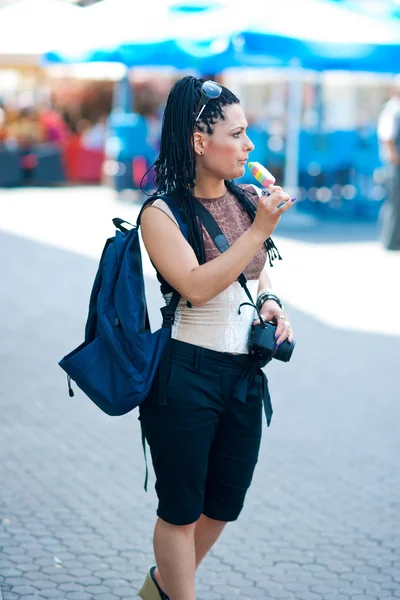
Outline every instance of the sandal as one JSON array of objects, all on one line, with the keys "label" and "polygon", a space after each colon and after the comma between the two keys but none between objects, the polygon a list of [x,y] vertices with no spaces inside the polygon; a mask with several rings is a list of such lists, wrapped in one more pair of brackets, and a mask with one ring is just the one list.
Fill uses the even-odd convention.
[{"label": "sandal", "polygon": [[144,583],[139,591],[139,595],[142,600],[169,600],[169,598],[163,591],[158,584],[155,578],[154,573],[157,566],[152,566],[146,576]]}]

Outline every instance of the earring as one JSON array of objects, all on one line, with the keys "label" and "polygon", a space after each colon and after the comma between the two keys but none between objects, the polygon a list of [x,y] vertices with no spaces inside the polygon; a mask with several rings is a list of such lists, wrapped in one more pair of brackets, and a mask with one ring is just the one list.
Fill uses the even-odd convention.
[{"label": "earring", "polygon": [[203,155],[203,151],[200,151],[200,154]]}]

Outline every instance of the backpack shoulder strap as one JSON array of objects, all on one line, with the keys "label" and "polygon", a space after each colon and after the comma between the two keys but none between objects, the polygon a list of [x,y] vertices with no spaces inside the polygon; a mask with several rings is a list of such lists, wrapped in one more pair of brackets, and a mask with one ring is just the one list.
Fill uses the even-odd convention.
[{"label": "backpack shoulder strap", "polygon": [[[198,214],[201,221],[207,231],[213,240],[216,246],[221,253],[225,252],[230,246],[228,241],[215,219],[205,207],[198,201],[196,204]],[[254,302],[250,292],[247,286],[247,279],[243,272],[238,276],[237,280],[243,288],[253,306]]]},{"label": "backpack shoulder strap", "polygon": [[140,222],[141,216],[145,208],[151,203],[155,200],[160,199],[164,201],[167,205],[173,214],[178,224],[180,229],[186,240],[188,240],[188,229],[186,224],[183,219],[182,214],[177,201],[173,196],[169,196],[160,194],[156,194],[149,198],[143,205],[139,214],[137,221],[137,226],[140,226]]}]

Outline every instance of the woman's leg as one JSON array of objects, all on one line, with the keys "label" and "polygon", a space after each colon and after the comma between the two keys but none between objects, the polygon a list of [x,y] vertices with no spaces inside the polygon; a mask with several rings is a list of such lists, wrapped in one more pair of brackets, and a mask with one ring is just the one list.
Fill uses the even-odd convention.
[{"label": "woman's leg", "polygon": [[[195,556],[195,565],[196,569],[220,536],[226,524],[226,522],[211,519],[202,514],[199,519],[195,524],[194,536]],[[158,568],[156,568],[154,575],[161,588],[165,591],[167,584],[164,584],[163,578],[161,576]],[[191,525],[186,527],[192,527]]]},{"label": "woman's leg", "polygon": [[196,523],[195,530],[195,546],[196,566],[196,570],[203,559],[217,540],[222,532],[227,522],[211,519],[202,514]]},{"label": "woman's leg", "polygon": [[[171,351],[172,359],[167,392],[167,406],[159,406],[157,395],[141,405],[141,421],[151,452],[156,479],[155,488],[159,499],[158,516],[154,536],[154,543],[157,566],[154,575],[161,588],[175,600],[182,598],[189,600],[194,596],[195,569],[221,533],[224,525],[211,519],[199,518],[203,508],[210,449],[218,426],[219,416],[223,403],[220,396],[221,388],[220,368],[212,362],[202,364],[200,348],[195,348],[192,362],[187,360],[193,347],[182,343],[185,350],[184,359]],[[176,525],[176,523],[188,523],[191,525]],[[187,585],[192,590],[187,592]]]},{"label": "woman's leg", "polygon": [[[173,600],[196,600],[195,589],[195,579],[196,561],[194,537],[196,523],[182,526],[172,525],[163,520],[158,518],[156,524],[154,534],[154,546],[155,556],[158,567],[155,574],[160,586],[169,597]],[[158,569],[162,578],[157,577]]]}]

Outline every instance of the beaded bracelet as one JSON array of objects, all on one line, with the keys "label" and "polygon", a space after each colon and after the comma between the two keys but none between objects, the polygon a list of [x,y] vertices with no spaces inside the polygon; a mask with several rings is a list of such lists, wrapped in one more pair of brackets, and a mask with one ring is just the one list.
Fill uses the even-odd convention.
[{"label": "beaded bracelet", "polygon": [[274,294],[274,293],[273,289],[269,288],[264,288],[260,290],[257,295],[257,300],[261,295],[268,294]]},{"label": "beaded bracelet", "polygon": [[272,300],[276,302],[282,310],[283,306],[281,301],[278,296],[272,293],[262,292],[257,296],[256,307],[259,312],[260,311],[264,303],[268,300]]}]

